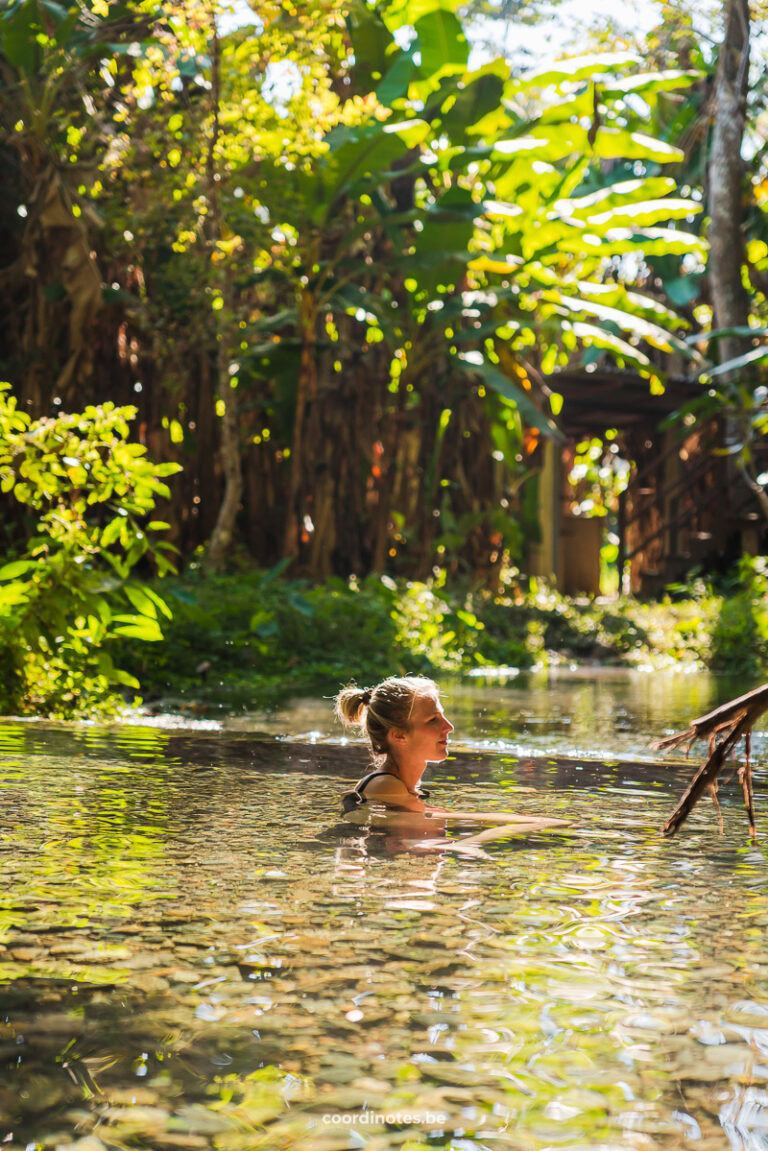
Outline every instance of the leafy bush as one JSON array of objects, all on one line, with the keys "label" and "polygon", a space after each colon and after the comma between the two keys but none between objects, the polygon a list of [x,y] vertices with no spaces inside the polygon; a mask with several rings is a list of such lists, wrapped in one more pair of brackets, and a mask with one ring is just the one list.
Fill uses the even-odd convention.
[{"label": "leafy bush", "polygon": [[210,575],[193,568],[182,578],[166,580],[165,593],[173,609],[173,622],[168,626],[166,641],[153,649],[151,659],[125,644],[121,658],[147,689],[159,694],[189,693],[232,702],[267,702],[288,690],[328,689],[346,681],[370,682],[394,672],[436,673],[460,669],[464,661],[488,662],[480,648],[485,633],[467,598],[445,593],[441,579],[430,584],[397,582],[386,576],[347,581],[334,577],[313,588],[306,581],[280,579],[281,566],[269,572],[243,568],[225,575]]},{"label": "leafy bush", "polygon": [[335,578],[314,589],[304,581],[279,579],[284,564],[269,572],[245,567],[226,574],[207,574],[193,565],[183,577],[167,579],[163,590],[174,613],[164,642],[153,649],[151,659],[133,645],[122,643],[121,659],[148,690],[161,695],[185,693],[224,700],[228,703],[267,701],[291,688],[309,688],[329,680],[372,677],[386,672],[393,644],[392,593],[378,580],[371,579],[361,586]]},{"label": "leafy bush", "polygon": [[[624,598],[608,602],[567,599],[538,580],[528,588],[512,583],[500,593],[447,586],[443,572],[430,582],[402,581],[372,575],[362,581],[333,577],[318,585],[283,578],[283,564],[268,573],[245,566],[226,574],[210,575],[197,568],[164,582],[164,592],[173,608],[173,620],[166,627],[166,639],[152,648],[151,658],[125,639],[120,658],[148,692],[162,696],[186,694],[193,700],[208,699],[226,707],[268,705],[293,692],[332,692],[350,679],[367,685],[391,673],[420,672],[442,677],[479,666],[513,666],[525,669],[540,661],[574,660],[631,665],[711,664],[718,670],[739,670],[746,650],[749,659],[768,660],[755,636],[768,635],[768,622],[760,590],[766,581],[759,564],[748,593],[742,589],[729,601],[700,584],[655,604]],[[750,633],[747,637],[745,596],[750,597]]]},{"label": "leafy bush", "polygon": [[156,537],[169,526],[161,521],[147,521],[158,496],[170,495],[162,478],[178,470],[178,464],[152,464],[143,446],[129,441],[128,421],[136,415],[134,408],[116,408],[111,402],[82,412],[35,420],[19,410],[7,384],[0,384],[0,489],[21,521],[13,556],[0,568],[0,711],[69,716],[117,706],[116,688],[139,688],[136,679],[114,665],[109,649],[116,636],[161,641],[160,618],[170,618],[170,610],[157,592],[130,579],[131,570],[149,555],[160,573],[173,568],[166,554],[173,546]]},{"label": "leafy bush", "polygon": [[754,678],[768,670],[768,568],[765,557],[743,556],[738,565],[735,594],[724,599],[713,629],[710,663],[713,669]]}]

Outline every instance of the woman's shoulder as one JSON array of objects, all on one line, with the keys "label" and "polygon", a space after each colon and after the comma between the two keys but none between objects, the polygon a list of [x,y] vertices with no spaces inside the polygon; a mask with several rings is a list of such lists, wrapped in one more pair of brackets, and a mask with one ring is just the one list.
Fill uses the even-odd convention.
[{"label": "woman's shoulder", "polygon": [[380,772],[359,783],[357,788],[362,790],[366,798],[385,797],[401,798],[410,795],[404,783],[396,776],[388,772]]}]

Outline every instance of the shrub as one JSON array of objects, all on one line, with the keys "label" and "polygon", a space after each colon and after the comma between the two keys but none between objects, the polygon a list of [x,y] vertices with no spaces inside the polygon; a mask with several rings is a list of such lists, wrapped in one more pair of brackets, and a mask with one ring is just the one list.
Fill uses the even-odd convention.
[{"label": "shrub", "polygon": [[65,717],[93,710],[113,709],[122,701],[115,689],[140,687],[134,677],[115,666],[109,649],[118,635],[148,641],[163,639],[159,621],[171,614],[160,594],[130,579],[132,571],[142,558],[150,556],[160,574],[172,568],[167,553],[173,546],[158,537],[169,525],[149,519],[157,497],[170,494],[162,478],[178,470],[178,464],[152,464],[141,444],[130,442],[128,422],[136,411],[109,403],[82,412],[35,420],[19,410],[7,384],[0,384],[0,490],[21,519],[13,547],[15,554],[0,569],[0,710],[4,712],[48,714]]},{"label": "shrub", "polygon": [[738,565],[736,591],[732,596],[723,600],[712,634],[710,666],[715,670],[751,677],[756,677],[768,670],[768,572],[765,557],[743,556]]}]

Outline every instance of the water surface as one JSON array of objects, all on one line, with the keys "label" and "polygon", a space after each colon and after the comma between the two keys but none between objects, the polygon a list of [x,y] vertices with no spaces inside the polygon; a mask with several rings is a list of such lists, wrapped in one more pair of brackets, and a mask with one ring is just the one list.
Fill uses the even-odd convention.
[{"label": "water surface", "polygon": [[[768,1146],[768,872],[764,846],[749,844],[738,792],[725,788],[723,837],[708,803],[700,806],[677,839],[664,841],[658,833],[693,767],[651,762],[641,724],[653,723],[655,735],[717,702],[719,686],[693,682],[688,703],[659,689],[657,711],[641,701],[655,688],[621,681],[612,694],[575,678],[552,684],[551,711],[535,692],[478,685],[451,693],[464,750],[430,772],[436,802],[572,818],[570,831],[492,844],[480,859],[401,852],[386,834],[340,823],[337,799],[365,764],[360,747],[331,744],[331,724],[305,726],[323,705],[301,711],[280,732],[294,739],[255,739],[242,718],[221,731],[155,726],[112,728],[6,723],[0,727],[0,776],[4,817],[0,834],[0,1142],[10,1147],[273,1149],[398,1148],[758,1148]],[[621,708],[627,720],[608,756],[611,724]],[[766,822],[763,776],[757,771],[758,826]],[[315,746],[294,736],[317,730]]]},{"label": "water surface", "polygon": [[[475,751],[511,751],[523,754],[564,754],[593,758],[621,756],[637,759],[656,760],[651,745],[665,734],[687,727],[691,719],[756,686],[750,682],[712,675],[685,666],[675,671],[633,670],[617,667],[559,666],[521,674],[515,672],[443,683],[441,692],[446,712],[457,727],[452,740],[456,748]],[[331,698],[288,700],[285,705],[270,712],[248,712],[200,721],[224,731],[257,731],[280,738],[337,742],[343,733],[332,717]],[[758,730],[755,745],[762,749],[766,737]]]}]

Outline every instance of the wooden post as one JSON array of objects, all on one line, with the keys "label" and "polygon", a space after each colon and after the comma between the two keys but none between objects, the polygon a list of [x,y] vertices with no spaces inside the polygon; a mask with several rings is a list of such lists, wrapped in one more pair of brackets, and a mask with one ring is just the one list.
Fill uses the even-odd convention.
[{"label": "wooden post", "polygon": [[619,494],[617,532],[619,541],[618,546],[617,566],[618,570],[618,587],[619,595],[623,594],[624,588],[624,571],[626,560],[626,489]]}]

